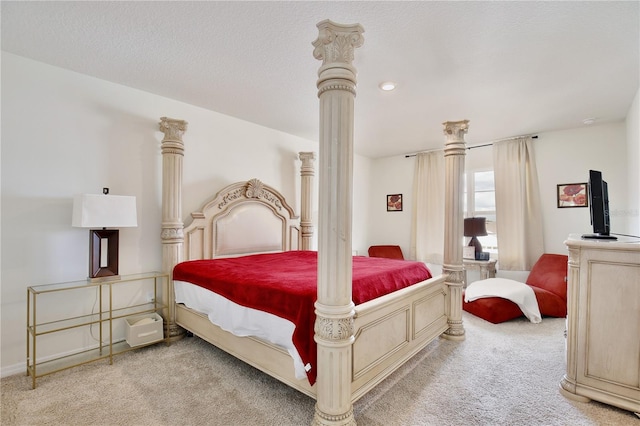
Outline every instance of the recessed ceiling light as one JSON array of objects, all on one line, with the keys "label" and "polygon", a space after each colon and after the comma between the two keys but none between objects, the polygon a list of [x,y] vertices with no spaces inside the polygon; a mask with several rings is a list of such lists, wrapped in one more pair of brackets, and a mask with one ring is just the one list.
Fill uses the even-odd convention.
[{"label": "recessed ceiling light", "polygon": [[379,88],[384,91],[391,91],[395,89],[396,87],[396,83],[388,81],[387,82],[383,82],[379,84]]},{"label": "recessed ceiling light", "polygon": [[589,125],[593,124],[596,120],[596,118],[586,118],[583,120],[583,124],[585,125]]}]

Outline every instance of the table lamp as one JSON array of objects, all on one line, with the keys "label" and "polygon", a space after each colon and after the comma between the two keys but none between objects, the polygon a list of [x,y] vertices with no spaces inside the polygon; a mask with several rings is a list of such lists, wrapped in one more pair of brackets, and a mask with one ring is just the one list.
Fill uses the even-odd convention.
[{"label": "table lamp", "polygon": [[471,237],[469,244],[469,246],[475,246],[475,259],[478,261],[479,255],[482,251],[482,246],[480,242],[477,238],[479,236],[484,236],[488,235],[486,229],[486,217],[475,217],[471,218],[464,218],[464,237]]},{"label": "table lamp", "polygon": [[136,196],[124,196],[108,195],[109,189],[103,187],[103,194],[82,194],[74,196],[72,223],[72,227],[90,228],[89,281],[99,281],[119,278],[118,261],[119,229],[106,229],[109,228],[137,227]]}]

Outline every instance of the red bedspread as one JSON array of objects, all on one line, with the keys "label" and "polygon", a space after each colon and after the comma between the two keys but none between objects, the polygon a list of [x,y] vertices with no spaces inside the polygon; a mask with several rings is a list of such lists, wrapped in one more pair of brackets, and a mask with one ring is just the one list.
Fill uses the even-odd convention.
[{"label": "red bedspread", "polygon": [[[296,325],[293,337],[293,342],[305,364],[309,363],[312,367],[307,376],[311,384],[315,383],[316,373],[315,368],[317,355],[314,337],[315,310],[314,305],[317,298],[317,251],[290,251],[281,253],[259,254],[233,258],[187,261],[176,265],[173,272],[173,279],[192,283],[213,291],[240,305],[268,312],[291,321]],[[430,278],[432,274],[422,262],[355,256],[353,260],[353,277],[352,300],[357,305]]]}]

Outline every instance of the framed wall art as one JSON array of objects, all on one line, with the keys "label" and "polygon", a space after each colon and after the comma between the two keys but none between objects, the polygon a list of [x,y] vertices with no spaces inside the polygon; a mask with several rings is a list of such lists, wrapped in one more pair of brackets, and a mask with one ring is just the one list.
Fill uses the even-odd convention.
[{"label": "framed wall art", "polygon": [[402,211],[403,209],[403,203],[402,194],[390,194],[386,196],[387,200],[387,211]]},{"label": "framed wall art", "polygon": [[571,183],[567,184],[557,184],[557,208],[588,207],[588,183]]}]

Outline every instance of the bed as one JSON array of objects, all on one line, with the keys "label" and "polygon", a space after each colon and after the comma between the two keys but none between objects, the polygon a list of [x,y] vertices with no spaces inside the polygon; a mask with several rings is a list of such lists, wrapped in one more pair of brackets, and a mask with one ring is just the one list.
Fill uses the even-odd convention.
[{"label": "bed", "polygon": [[[462,262],[462,178],[464,167],[466,120],[444,122],[445,148],[445,239],[443,273],[357,304],[352,300],[354,275],[353,265],[361,260],[352,257],[351,236],[351,217],[353,126],[353,107],[355,95],[355,70],[351,64],[355,48],[363,44],[362,28],[359,24],[344,25],[322,20],[318,25],[319,35],[314,44],[314,56],[324,62],[318,73],[318,96],[320,100],[319,188],[316,262],[317,278],[313,318],[315,350],[314,378],[302,377],[294,366],[288,344],[254,336],[238,336],[211,322],[208,314],[200,309],[186,306],[179,285],[167,287],[169,333],[176,337],[185,329],[294,388],[316,399],[314,424],[354,424],[352,404],[436,338],[463,339],[462,308],[463,269]],[[312,246],[314,225],[311,221],[311,196],[315,171],[315,153],[299,152],[301,201],[299,218],[280,191],[257,179],[234,183],[220,190],[183,224],[182,207],[182,160],[186,150],[182,137],[187,128],[186,121],[164,117],[161,121],[163,170],[162,233],[163,270],[172,273],[176,265],[210,259],[238,259],[249,256],[270,256],[278,253],[309,252]]]}]

